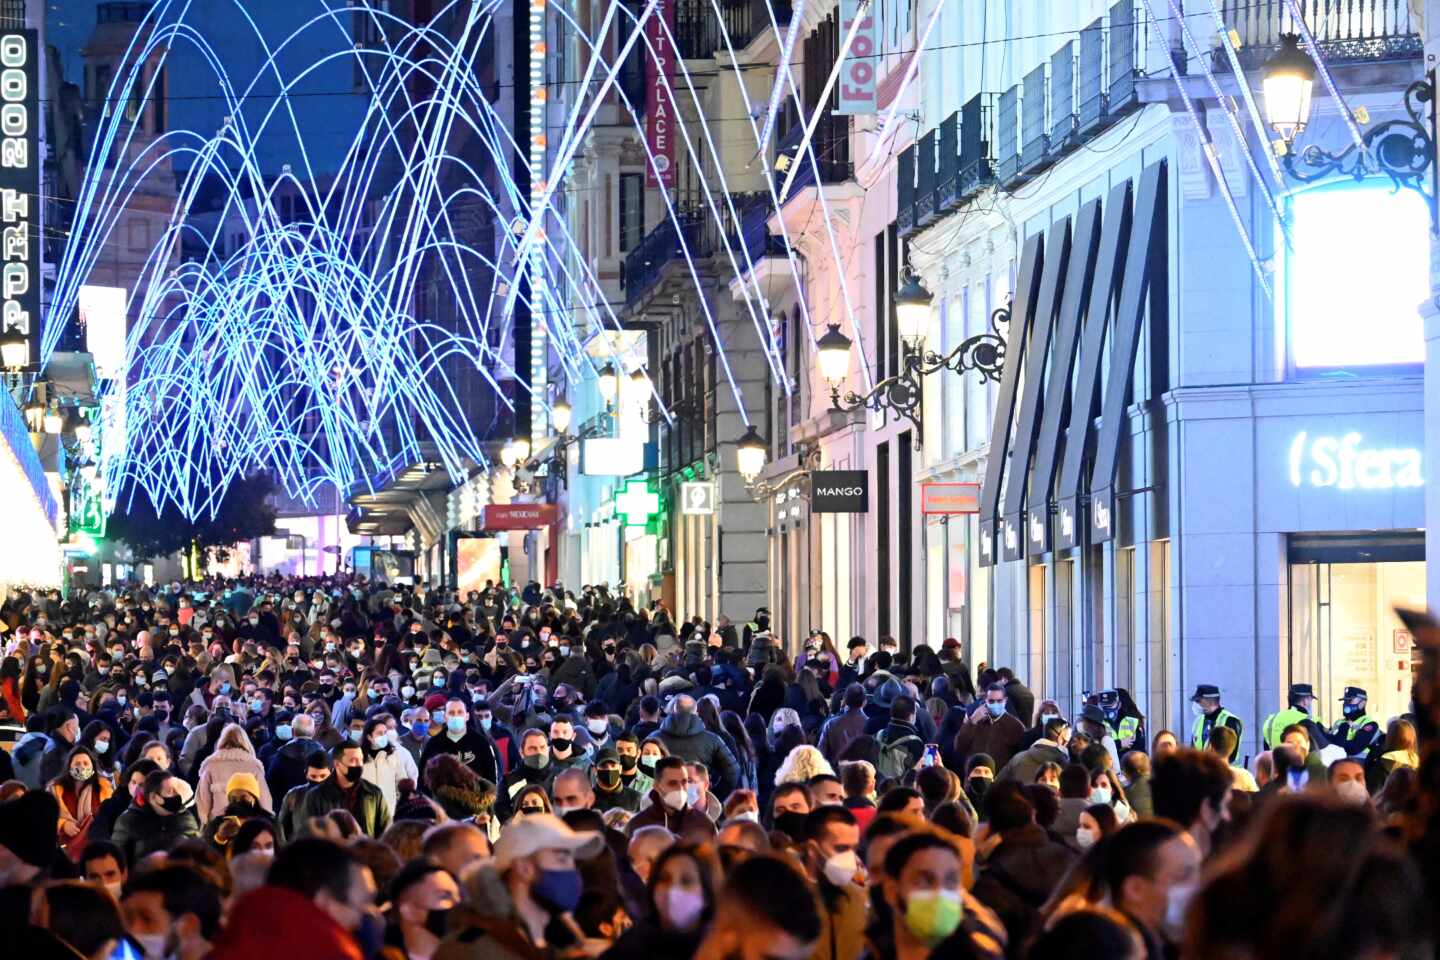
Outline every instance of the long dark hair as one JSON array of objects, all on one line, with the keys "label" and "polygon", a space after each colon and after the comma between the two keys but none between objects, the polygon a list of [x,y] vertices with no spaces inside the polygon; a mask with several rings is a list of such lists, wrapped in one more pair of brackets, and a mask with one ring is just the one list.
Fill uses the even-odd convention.
[{"label": "long dark hair", "polygon": [[720,723],[725,732],[729,734],[742,754],[741,760],[747,763],[754,763],[757,759],[755,745],[744,722],[736,712],[727,710],[720,713]]}]

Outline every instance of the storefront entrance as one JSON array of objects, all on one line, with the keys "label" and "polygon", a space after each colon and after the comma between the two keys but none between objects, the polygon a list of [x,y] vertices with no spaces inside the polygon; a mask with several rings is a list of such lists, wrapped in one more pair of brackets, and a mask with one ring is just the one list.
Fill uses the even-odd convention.
[{"label": "storefront entrance", "polygon": [[1322,720],[1329,726],[1339,717],[1339,701],[1346,685],[1360,686],[1370,692],[1369,714],[1387,720],[1409,710],[1413,672],[1418,661],[1410,636],[1394,613],[1395,606],[1424,609],[1426,588],[1423,533],[1407,533],[1375,537],[1292,537],[1289,554],[1290,638],[1288,682],[1312,682],[1315,686]]}]

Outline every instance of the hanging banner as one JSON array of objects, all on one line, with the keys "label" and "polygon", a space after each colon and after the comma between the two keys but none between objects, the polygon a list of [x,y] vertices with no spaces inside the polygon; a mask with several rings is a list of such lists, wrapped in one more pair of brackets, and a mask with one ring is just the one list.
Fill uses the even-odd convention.
[{"label": "hanging banner", "polygon": [[676,108],[673,97],[675,77],[674,61],[676,55],[669,38],[674,32],[674,0],[660,0],[645,24],[646,38],[652,55],[647,66],[646,131],[647,146],[652,162],[646,168],[646,187],[654,188],[662,186],[668,189],[675,186],[673,124],[676,120]]},{"label": "hanging banner", "polygon": [[860,23],[841,70],[838,82],[838,106],[834,112],[838,114],[873,114],[878,112],[876,85],[876,77],[878,60],[877,35],[874,13],[875,2],[863,3],[859,0],[839,0],[840,20],[837,31],[842,39],[847,36],[858,15]]},{"label": "hanging banner", "polygon": [[40,332],[40,264],[39,249],[40,219],[39,91],[38,68],[40,52],[33,29],[0,32],[0,239],[0,332],[19,334],[29,340],[32,362],[35,351],[34,341]]}]

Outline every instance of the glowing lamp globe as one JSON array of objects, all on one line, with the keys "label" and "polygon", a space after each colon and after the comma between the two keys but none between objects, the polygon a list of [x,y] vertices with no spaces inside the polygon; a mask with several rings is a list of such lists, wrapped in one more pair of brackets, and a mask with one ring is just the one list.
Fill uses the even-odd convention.
[{"label": "glowing lamp globe", "polygon": [[0,338],[0,367],[8,371],[18,371],[26,367],[29,361],[29,344],[27,339],[16,330],[10,328]]},{"label": "glowing lamp globe", "polygon": [[737,458],[737,467],[742,476],[748,480],[752,480],[760,475],[764,468],[767,457],[766,445],[753,424],[748,426],[746,432],[737,442],[736,454]]},{"label": "glowing lamp globe", "polygon": [[512,441],[510,445],[517,463],[524,463],[530,458],[531,450],[531,444],[529,438],[522,436],[517,436]]},{"label": "glowing lamp globe", "polygon": [[597,387],[602,398],[607,405],[614,402],[618,392],[618,377],[613,364],[608,364],[598,373]]},{"label": "glowing lamp globe", "polygon": [[571,405],[562,397],[551,407],[551,423],[557,433],[565,433],[571,424],[573,412]]},{"label": "glowing lamp globe", "polygon": [[921,283],[914,273],[908,269],[900,287],[896,293],[894,299],[898,327],[900,336],[909,343],[916,344],[924,340],[931,316],[932,295]]},{"label": "glowing lamp globe", "polygon": [[852,341],[841,332],[838,324],[828,324],[829,329],[817,342],[819,368],[824,379],[832,385],[838,384],[846,378],[849,368]]},{"label": "glowing lamp globe", "polygon": [[1287,144],[1292,143],[1308,124],[1312,103],[1312,95],[1316,69],[1313,60],[1299,48],[1298,37],[1294,34],[1284,34],[1281,39],[1281,47],[1261,68],[1263,94],[1268,123]]},{"label": "glowing lamp globe", "polygon": [[515,464],[517,459],[515,450],[512,443],[506,443],[502,448],[500,452],[500,458],[501,462],[507,469],[512,468]]}]

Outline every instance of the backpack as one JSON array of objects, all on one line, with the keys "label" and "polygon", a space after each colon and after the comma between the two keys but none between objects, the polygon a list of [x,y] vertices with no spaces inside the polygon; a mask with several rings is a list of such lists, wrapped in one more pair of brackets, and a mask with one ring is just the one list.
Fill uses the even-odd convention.
[{"label": "backpack", "polygon": [[923,749],[923,743],[919,737],[913,734],[906,734],[892,741],[882,736],[876,770],[878,775],[885,780],[898,779],[902,777],[912,769],[914,765],[910,744],[913,743]]},{"label": "backpack", "polygon": [[27,737],[13,750],[12,754],[17,778],[32,790],[37,790],[44,786],[41,770],[44,755],[51,743],[50,738],[42,733],[32,737]]}]

